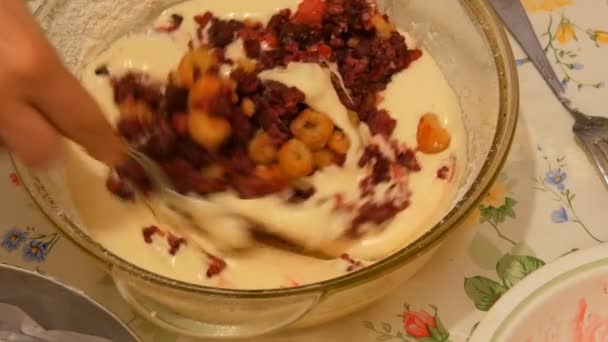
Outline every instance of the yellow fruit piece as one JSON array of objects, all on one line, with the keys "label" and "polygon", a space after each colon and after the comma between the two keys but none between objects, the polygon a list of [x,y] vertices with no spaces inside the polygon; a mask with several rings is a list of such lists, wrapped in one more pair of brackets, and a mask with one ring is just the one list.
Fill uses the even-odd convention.
[{"label": "yellow fruit piece", "polygon": [[240,69],[241,69],[245,72],[250,73],[255,71],[257,66],[257,62],[255,60],[247,58],[241,58],[243,59],[239,59],[237,63]]},{"label": "yellow fruit piece", "polygon": [[324,148],[334,132],[334,125],[331,119],[325,114],[309,109],[307,109],[300,113],[296,119],[291,122],[290,129],[294,136],[308,146],[311,150],[315,151]]},{"label": "yellow fruit piece", "polygon": [[373,26],[374,26],[379,37],[383,39],[387,39],[391,36],[395,29],[390,23],[386,21],[384,17],[378,14],[377,14],[372,17],[371,21]]},{"label": "yellow fruit piece", "polygon": [[315,165],[318,169],[323,169],[327,167],[335,164],[335,157],[334,153],[330,150],[326,149],[322,149],[324,150],[317,151],[313,153],[313,157]]},{"label": "yellow fruit piece", "polygon": [[191,111],[188,116],[188,127],[193,140],[210,151],[216,151],[230,136],[232,132],[232,128],[228,120],[220,117],[215,117],[204,111]]},{"label": "yellow fruit piece", "polygon": [[203,168],[201,171],[201,175],[205,178],[212,179],[220,179],[224,177],[224,171],[223,167],[218,164],[213,164]]},{"label": "yellow fruit piece", "polygon": [[205,48],[201,47],[190,51],[183,57],[179,64],[177,71],[178,84],[183,87],[190,89],[197,78],[203,75],[212,67],[217,65],[218,63],[217,57],[212,52]]},{"label": "yellow fruit piece", "polygon": [[349,137],[344,134],[344,132],[336,130],[332,135],[328,143],[328,147],[333,151],[339,154],[347,154],[349,148],[351,143]]},{"label": "yellow fruit piece", "polygon": [[249,142],[248,150],[249,158],[257,164],[270,164],[274,163],[277,159],[277,151],[276,147],[272,144],[271,140],[267,133],[260,133]]},{"label": "yellow fruit piece", "polygon": [[196,108],[205,108],[211,99],[218,95],[221,88],[222,84],[221,80],[217,77],[212,75],[205,75],[197,80],[193,85],[190,90],[189,95],[189,108],[193,109]]},{"label": "yellow fruit piece", "polygon": [[291,139],[280,148],[278,154],[278,160],[281,168],[286,176],[292,179],[298,179],[307,176],[313,172],[314,168],[313,156],[311,150],[303,142],[296,139]]},{"label": "yellow fruit piece", "polygon": [[418,148],[421,152],[429,154],[436,154],[445,151],[449,146],[451,142],[451,137],[449,133],[441,124],[437,115],[432,113],[426,113],[421,119],[418,126],[417,136]]},{"label": "yellow fruit piece", "polygon": [[280,188],[284,187],[288,185],[288,180],[281,167],[277,164],[273,164],[271,165],[260,165],[256,166],[255,173],[256,176]]},{"label": "yellow fruit piece", "polygon": [[250,98],[244,98],[241,103],[241,109],[244,115],[248,117],[252,117],[255,113],[256,109],[255,104]]}]

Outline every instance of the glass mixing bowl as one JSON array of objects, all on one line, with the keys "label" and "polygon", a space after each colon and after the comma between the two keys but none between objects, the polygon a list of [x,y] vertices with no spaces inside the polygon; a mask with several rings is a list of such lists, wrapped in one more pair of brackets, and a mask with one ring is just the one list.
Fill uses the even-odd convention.
[{"label": "glass mixing bowl", "polygon": [[[366,268],[339,278],[295,288],[250,291],[213,288],[175,281],[146,271],[109,252],[87,235],[87,228],[78,221],[59,172],[35,173],[16,160],[15,165],[28,191],[42,210],[63,232],[84,250],[106,265],[123,297],[143,316],[161,326],[176,332],[198,337],[230,338],[255,336],[285,329],[309,326],[337,318],[365,307],[404,283],[431,258],[443,239],[474,209],[499,172],[505,160],[513,138],[518,114],[518,83],[515,64],[508,40],[496,15],[485,0],[434,1],[420,0],[387,0],[382,4],[400,28],[408,32],[433,55],[458,96],[464,111],[468,137],[468,177],[453,208],[423,236],[394,254]],[[123,34],[137,29],[158,15],[161,10],[180,1],[171,0],[47,0],[37,10],[36,15],[48,35],[59,50],[67,65],[77,74],[90,55]]]}]

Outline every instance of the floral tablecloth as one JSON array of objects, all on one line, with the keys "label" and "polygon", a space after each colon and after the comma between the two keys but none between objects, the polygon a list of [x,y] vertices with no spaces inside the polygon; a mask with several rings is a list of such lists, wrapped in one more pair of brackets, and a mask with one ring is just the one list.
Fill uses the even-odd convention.
[{"label": "floral tablecloth", "polygon": [[[546,263],[575,250],[587,248],[608,240],[608,190],[570,132],[573,121],[554,98],[524,54],[514,44],[522,91],[521,117],[512,153],[500,178],[465,225],[451,236],[434,259],[404,287],[371,308],[342,320],[311,330],[283,336],[262,338],[257,341],[366,341],[466,341],[484,315],[500,297],[520,280]],[[81,289],[112,310],[140,335],[144,341],[162,342],[189,341],[156,328],[137,316],[120,298],[111,281],[94,261],[61,235],[37,209],[22,187],[6,152],[1,151],[0,160],[0,261],[45,273]],[[608,114],[608,91],[605,86],[608,79],[608,2],[604,0],[523,0],[545,49],[575,104],[583,110],[596,115]],[[31,0],[34,8],[39,1]]]}]

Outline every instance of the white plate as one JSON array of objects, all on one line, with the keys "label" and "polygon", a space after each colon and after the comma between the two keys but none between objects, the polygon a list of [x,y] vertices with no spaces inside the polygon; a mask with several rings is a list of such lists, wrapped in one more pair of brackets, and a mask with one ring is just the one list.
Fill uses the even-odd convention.
[{"label": "white plate", "polygon": [[493,307],[478,327],[471,338],[471,342],[535,342],[539,341],[572,342],[608,342],[608,245],[601,245],[590,249],[573,253],[543,267],[523,280],[505,294]]}]

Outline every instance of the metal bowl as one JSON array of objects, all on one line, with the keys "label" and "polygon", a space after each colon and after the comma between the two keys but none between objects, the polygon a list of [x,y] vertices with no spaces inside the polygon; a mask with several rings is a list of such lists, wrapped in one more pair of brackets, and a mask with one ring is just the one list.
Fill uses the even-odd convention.
[{"label": "metal bowl", "polygon": [[[111,312],[81,292],[57,281],[34,272],[8,265],[0,264],[0,303],[15,306],[21,309],[32,319],[46,330],[54,330],[65,331],[103,338],[110,341],[131,342],[140,341],[136,335]],[[4,323],[0,321],[0,327]]]}]

